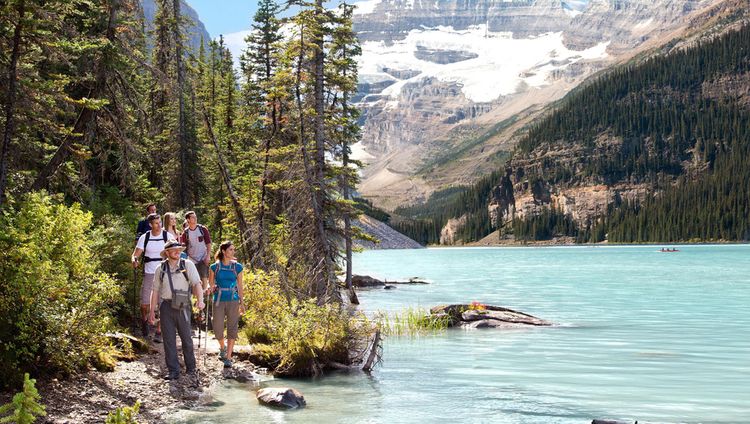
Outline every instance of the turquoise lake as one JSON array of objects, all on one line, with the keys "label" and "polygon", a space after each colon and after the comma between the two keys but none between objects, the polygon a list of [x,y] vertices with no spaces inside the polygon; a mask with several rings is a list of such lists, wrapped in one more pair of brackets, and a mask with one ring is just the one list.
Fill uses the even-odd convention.
[{"label": "turquoise lake", "polygon": [[301,411],[285,412],[258,407],[253,391],[239,384],[229,384],[216,391],[217,406],[198,412],[180,413],[176,422],[207,423],[421,423],[444,421],[514,423],[587,423],[596,418],[629,419],[656,422],[716,423],[750,423],[750,245],[709,246],[679,246],[680,253],[659,253],[658,247],[458,248],[411,250],[369,251],[355,255],[355,273],[397,281],[416,276],[430,280],[430,285],[399,286],[394,290],[360,290],[361,309],[395,311],[410,307],[428,308],[437,304],[481,302],[513,308],[559,324],[553,327],[512,330],[450,330],[431,336],[387,338],[384,347],[384,361],[371,377],[361,374],[336,374],[316,380],[269,380],[263,386],[294,386],[304,393],[309,406]]}]

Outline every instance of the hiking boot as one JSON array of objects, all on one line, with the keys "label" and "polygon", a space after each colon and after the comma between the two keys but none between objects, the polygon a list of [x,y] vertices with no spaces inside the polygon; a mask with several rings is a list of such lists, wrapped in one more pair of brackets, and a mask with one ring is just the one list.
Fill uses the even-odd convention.
[{"label": "hiking boot", "polygon": [[199,387],[199,383],[200,384],[198,375],[196,371],[192,371],[194,372],[189,372],[186,376],[186,383],[188,387],[195,388]]},{"label": "hiking boot", "polygon": [[153,338],[153,342],[156,343],[162,343],[162,339],[161,334],[162,333],[156,332]]},{"label": "hiking boot", "polygon": [[231,368],[232,366],[232,360],[228,358],[224,358],[223,361],[224,368]]},{"label": "hiking boot", "polygon": [[224,349],[220,349],[219,358],[222,361],[226,359],[226,350]]},{"label": "hiking boot", "polygon": [[169,391],[170,395],[178,399],[181,395],[181,389],[177,381],[178,380],[170,380],[169,383]]}]

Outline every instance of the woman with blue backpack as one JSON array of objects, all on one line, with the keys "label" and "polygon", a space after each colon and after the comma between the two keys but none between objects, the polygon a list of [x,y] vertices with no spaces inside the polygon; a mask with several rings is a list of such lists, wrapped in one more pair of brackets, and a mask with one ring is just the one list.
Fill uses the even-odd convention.
[{"label": "woman with blue backpack", "polygon": [[[232,367],[232,355],[235,342],[238,336],[239,316],[244,313],[242,276],[243,267],[235,258],[235,247],[231,241],[225,241],[220,246],[215,256],[216,262],[209,266],[209,292],[214,294],[213,330],[220,347],[220,358],[226,367]],[[224,329],[226,319],[227,333],[226,337],[227,341],[226,348],[224,342]]]}]

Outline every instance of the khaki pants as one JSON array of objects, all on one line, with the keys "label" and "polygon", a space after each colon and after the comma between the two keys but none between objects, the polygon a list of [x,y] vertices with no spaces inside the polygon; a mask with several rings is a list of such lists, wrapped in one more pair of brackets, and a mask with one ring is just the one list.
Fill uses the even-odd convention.
[{"label": "khaki pants", "polygon": [[227,335],[227,339],[235,340],[238,338],[239,312],[239,301],[231,301],[227,302],[220,302],[214,303],[213,321],[212,324],[214,333],[217,338],[223,338],[225,321],[226,319]]}]

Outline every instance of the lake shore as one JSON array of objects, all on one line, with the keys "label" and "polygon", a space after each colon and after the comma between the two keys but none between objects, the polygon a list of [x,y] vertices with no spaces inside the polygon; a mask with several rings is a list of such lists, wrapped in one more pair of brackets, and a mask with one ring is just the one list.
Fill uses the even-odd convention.
[{"label": "lake shore", "polygon": [[[36,386],[41,396],[41,403],[45,405],[47,415],[39,421],[44,423],[69,424],[103,422],[109,413],[119,407],[132,406],[139,400],[141,404],[137,418],[139,422],[158,423],[164,422],[180,409],[197,407],[211,401],[212,393],[217,385],[228,379],[251,378],[255,366],[251,362],[235,360],[234,368],[226,369],[218,358],[218,348],[214,349],[209,345],[208,352],[196,351],[196,359],[200,382],[199,388],[195,390],[187,388],[185,384],[181,383],[185,391],[181,397],[171,396],[169,382],[163,378],[167,371],[164,363],[163,344],[151,344],[148,353],[139,354],[134,361],[119,361],[112,372],[92,370],[65,379],[45,378],[38,379]],[[0,393],[0,403],[8,402],[14,393]],[[179,357],[182,361],[181,351],[178,344]],[[198,340],[194,337],[194,343],[197,347]]]},{"label": "lake shore", "polygon": [[721,241],[699,242],[655,242],[633,243],[611,243],[607,242],[595,243],[576,243],[572,241],[548,240],[530,241],[522,243],[513,241],[490,243],[486,243],[474,242],[465,244],[448,246],[442,245],[428,245],[427,248],[447,248],[484,247],[507,247],[511,248],[526,247],[615,247],[660,246],[689,246],[693,245],[698,246],[745,245],[749,245],[750,242],[742,241]]}]

